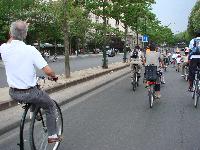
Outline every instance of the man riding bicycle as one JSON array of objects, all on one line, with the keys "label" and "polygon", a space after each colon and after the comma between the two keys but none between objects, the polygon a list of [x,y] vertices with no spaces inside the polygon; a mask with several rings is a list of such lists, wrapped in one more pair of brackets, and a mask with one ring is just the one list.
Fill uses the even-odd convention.
[{"label": "man riding bicycle", "polygon": [[197,31],[196,32],[196,38],[194,38],[190,41],[189,48],[191,51],[189,55],[189,91],[193,91],[192,86],[193,88],[193,83],[195,76],[195,72],[197,69],[197,67],[200,68],[200,30],[199,30]]},{"label": "man riding bicycle", "polygon": [[0,47],[0,51],[5,67],[8,85],[9,85],[9,93],[12,99],[20,103],[30,103],[36,106],[42,107],[45,111],[47,119],[48,139],[48,143],[58,142],[62,138],[56,135],[57,131],[56,123],[55,110],[56,106],[53,100],[49,97],[47,93],[37,88],[36,72],[35,67],[42,70],[47,75],[52,79],[56,79],[54,71],[49,67],[47,63],[41,55],[39,51],[34,47],[26,44],[22,41],[26,38],[28,29],[28,25],[26,22],[18,20],[20,21],[13,22],[10,27],[10,38],[8,42],[1,45]]},{"label": "man riding bicycle", "polygon": [[131,78],[133,78],[134,65],[138,66],[137,67],[138,78],[140,78],[141,74],[140,76],[141,72],[143,59],[143,57],[142,53],[138,47],[135,47],[135,49],[131,51],[130,55],[130,59],[131,73]]}]

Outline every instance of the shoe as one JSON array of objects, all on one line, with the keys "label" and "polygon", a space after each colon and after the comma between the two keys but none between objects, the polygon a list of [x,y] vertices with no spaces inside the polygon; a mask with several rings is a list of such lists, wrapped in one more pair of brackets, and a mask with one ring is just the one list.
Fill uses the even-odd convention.
[{"label": "shoe", "polygon": [[53,143],[62,141],[63,137],[62,137],[58,135],[58,137],[54,138],[48,138],[48,143]]},{"label": "shoe", "polygon": [[184,75],[181,75],[181,77],[184,77]]},{"label": "shoe", "polygon": [[162,81],[161,84],[165,84],[165,81]]}]

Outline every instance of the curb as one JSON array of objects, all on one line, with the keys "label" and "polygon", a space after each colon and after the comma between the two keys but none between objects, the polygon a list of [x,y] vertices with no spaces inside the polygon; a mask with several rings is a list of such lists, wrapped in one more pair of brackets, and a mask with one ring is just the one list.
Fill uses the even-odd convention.
[{"label": "curb", "polygon": [[[65,100],[59,103],[57,103],[61,106],[66,104],[76,99],[89,93],[93,91],[106,85],[107,84],[112,82],[124,76],[129,74],[131,72],[129,71],[127,72],[126,72],[106,82],[102,83],[95,87],[91,89],[79,94]],[[7,126],[0,129],[0,136],[8,132],[13,129],[18,128],[21,121],[20,119],[22,118],[19,118],[19,120],[8,125]],[[122,66],[124,67],[116,68],[115,67],[115,71],[128,67],[126,66]],[[111,72],[109,71],[111,70],[107,71],[107,72]]]},{"label": "curb", "polygon": [[[71,81],[71,82],[60,85],[58,85],[52,88],[48,88],[44,90],[49,94],[56,92],[60,90],[64,90],[63,89],[71,87],[71,86],[79,84],[93,79],[99,77],[108,73],[112,71],[116,71],[122,69],[123,69],[129,66],[129,64],[127,64],[125,65],[117,68],[111,69],[109,69],[105,71],[95,74],[91,75],[88,76],[77,80]],[[7,100],[9,101],[1,102],[0,105],[0,111],[2,111],[11,107],[13,107],[17,105],[17,102],[13,100]]]}]

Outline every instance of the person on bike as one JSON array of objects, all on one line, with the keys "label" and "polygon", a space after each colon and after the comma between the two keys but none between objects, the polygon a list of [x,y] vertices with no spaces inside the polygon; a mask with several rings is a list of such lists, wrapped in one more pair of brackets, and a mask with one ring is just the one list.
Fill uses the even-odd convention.
[{"label": "person on bike", "polygon": [[176,70],[177,71],[179,72],[182,61],[182,57],[181,54],[178,54],[176,60],[177,67]]},{"label": "person on bike", "polygon": [[161,83],[164,84],[165,84],[165,82],[164,73],[163,73],[165,68],[167,67],[166,61],[167,57],[165,52],[161,52],[163,53],[160,53],[159,59],[160,63],[159,70],[162,75],[161,76]]},{"label": "person on bike", "polygon": [[200,30],[199,30],[195,32],[197,33],[196,34],[195,38],[194,38],[190,41],[189,48],[191,51],[189,55],[189,91],[193,91],[193,87],[192,89],[194,78],[195,80],[195,72],[197,69],[197,67],[200,68]]},{"label": "person on bike", "polygon": [[189,53],[189,49],[187,46],[185,49],[185,55],[182,56],[182,63],[183,61],[182,66],[182,72],[181,76],[184,77],[185,75],[184,76],[185,71],[185,67],[188,66],[188,61]]},{"label": "person on bike", "polygon": [[[154,42],[151,42],[150,45],[150,50],[147,54],[146,52],[146,57],[145,66],[147,66],[152,65],[157,66],[158,76],[162,76],[161,75],[161,72],[159,70],[160,66],[162,66],[161,60],[160,57],[160,52],[158,52],[156,46]],[[155,90],[156,98],[160,99],[161,96],[160,91],[160,84],[161,82],[159,77],[158,77],[156,81]]]},{"label": "person on bike", "polygon": [[172,54],[172,62],[171,62],[173,65],[174,68],[176,65],[177,60],[176,62],[177,57],[180,53],[179,49],[177,49],[175,53]]},{"label": "person on bike", "polygon": [[2,44],[0,47],[0,51],[5,67],[8,85],[9,85],[9,94],[16,102],[23,103],[30,103],[37,107],[37,106],[42,107],[45,111],[47,119],[48,139],[48,143],[56,142],[61,140],[61,137],[57,136],[56,115],[55,117],[56,106],[53,100],[49,97],[47,93],[41,90],[37,87],[36,72],[35,67],[42,70],[47,75],[52,79],[56,79],[56,76],[53,70],[49,67],[47,63],[40,53],[34,46],[27,45],[22,41],[26,39],[28,28],[28,24],[23,21],[19,20],[12,23],[10,27],[10,38],[7,43]]},{"label": "person on bike", "polygon": [[167,52],[168,62],[168,66],[171,60],[171,55],[172,55],[170,51]]},{"label": "person on bike", "polygon": [[141,74],[142,65],[143,57],[142,53],[139,48],[136,47],[136,48],[131,51],[130,54],[130,60],[131,74],[131,78],[133,78],[133,75],[134,65],[137,65],[137,68],[138,78],[140,78]]}]

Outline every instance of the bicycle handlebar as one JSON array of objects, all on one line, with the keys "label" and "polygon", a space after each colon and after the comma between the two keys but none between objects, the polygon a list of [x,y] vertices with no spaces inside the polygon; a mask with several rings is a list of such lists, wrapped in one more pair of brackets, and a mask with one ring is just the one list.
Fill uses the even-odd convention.
[{"label": "bicycle handlebar", "polygon": [[59,77],[48,77],[48,81],[49,80],[57,82],[58,78]]},{"label": "bicycle handlebar", "polygon": [[[59,77],[48,77],[47,79],[51,81],[53,81],[57,82],[58,78]],[[44,83],[46,78],[45,76],[39,76],[37,77],[39,81],[39,79],[40,79],[44,80]]]}]

